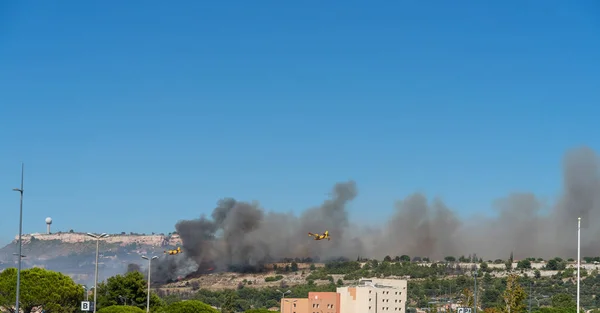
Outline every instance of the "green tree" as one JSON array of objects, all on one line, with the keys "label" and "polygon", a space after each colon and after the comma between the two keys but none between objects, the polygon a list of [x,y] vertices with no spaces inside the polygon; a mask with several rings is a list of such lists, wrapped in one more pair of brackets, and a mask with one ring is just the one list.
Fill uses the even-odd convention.
[{"label": "green tree", "polygon": [[523,259],[525,260],[520,260],[517,264],[517,269],[530,269],[532,268],[531,263],[531,261],[527,259]]},{"label": "green tree", "polygon": [[526,293],[519,283],[517,275],[512,274],[508,276],[507,281],[506,288],[503,294],[504,305],[503,312],[506,313],[521,313],[525,312],[525,306],[524,301],[526,297]]},{"label": "green tree", "polygon": [[298,271],[298,264],[296,262],[292,262],[291,265],[291,271],[296,272]]},{"label": "green tree", "polygon": [[[82,286],[77,284],[69,277],[61,273],[40,268],[25,269],[21,271],[20,305],[24,312],[29,312],[35,307],[40,306],[48,312],[76,312],[84,296],[84,290]],[[17,268],[9,268],[0,273],[0,311],[14,312],[14,303],[16,296],[16,284]]]},{"label": "green tree", "polygon": [[207,304],[200,301],[194,300],[188,300],[186,301],[182,301],[171,304],[164,308],[161,312],[168,313],[220,313],[218,311]]},{"label": "green tree", "polygon": [[461,304],[467,307],[473,307],[474,301],[474,296],[473,291],[469,288],[465,288],[462,290],[461,297]]},{"label": "green tree", "polygon": [[564,293],[560,293],[552,296],[551,301],[552,301],[552,305],[554,308],[567,309],[572,309],[576,312],[576,303],[573,299],[573,297],[569,294]]},{"label": "green tree", "polygon": [[236,294],[228,293],[224,296],[224,298],[223,303],[221,308],[221,312],[224,313],[234,313],[238,311],[236,307]]},{"label": "green tree", "polygon": [[562,259],[557,257],[548,261],[545,266],[546,269],[549,270],[563,270],[566,268],[566,264]]},{"label": "green tree", "polygon": [[[97,302],[98,304],[97,308],[100,309],[104,307],[127,304],[128,305],[132,305],[144,309],[146,308],[147,298],[147,283],[142,273],[135,271],[122,275],[118,275],[108,278],[105,282],[101,282],[98,286]],[[151,293],[150,304],[150,308],[159,306],[163,303],[156,294]]]},{"label": "green tree", "polygon": [[406,255],[401,255],[403,256],[399,256],[401,257],[399,258],[401,262],[410,262],[411,260],[410,256]]},{"label": "green tree", "polygon": [[116,305],[114,306],[110,306],[97,310],[98,313],[145,313],[145,311],[138,307],[132,306],[120,306]]},{"label": "green tree", "polygon": [[278,312],[271,311],[267,309],[251,309],[244,312],[245,313],[276,313]]}]

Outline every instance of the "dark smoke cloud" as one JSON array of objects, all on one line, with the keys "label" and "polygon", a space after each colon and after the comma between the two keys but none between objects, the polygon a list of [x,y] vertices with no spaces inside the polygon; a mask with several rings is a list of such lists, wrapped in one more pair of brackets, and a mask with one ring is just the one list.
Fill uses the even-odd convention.
[{"label": "dark smoke cloud", "polygon": [[[352,181],[335,184],[331,198],[319,206],[306,210],[299,216],[282,213],[266,212],[258,204],[226,199],[219,201],[210,218],[203,216],[195,220],[180,221],[175,228],[182,238],[184,254],[176,257],[162,258],[154,263],[153,276],[159,283],[204,270],[258,270],[262,264],[284,258],[296,258],[317,257],[321,260],[340,257],[354,258],[358,256],[378,258],[405,254],[440,259],[448,255],[461,255],[476,254],[487,259],[506,258],[514,251],[515,258],[538,257],[571,256],[575,254],[576,233],[575,229],[578,215],[582,217],[582,227],[586,229],[586,235],[582,237],[582,248],[594,255],[600,251],[600,227],[595,225],[600,217],[600,182],[598,157],[590,148],[579,148],[568,152],[564,158],[562,195],[557,204],[549,207],[531,193],[515,193],[494,202],[495,217],[478,216],[462,221],[440,198],[429,201],[424,194],[415,193],[396,203],[394,213],[382,227],[366,227],[351,224],[346,207],[358,194],[356,183]],[[332,241],[316,242],[307,236],[307,232],[321,232],[329,229]]]},{"label": "dark smoke cloud", "polygon": [[140,265],[133,263],[129,263],[127,267],[126,273],[137,272],[141,272],[141,268]]}]

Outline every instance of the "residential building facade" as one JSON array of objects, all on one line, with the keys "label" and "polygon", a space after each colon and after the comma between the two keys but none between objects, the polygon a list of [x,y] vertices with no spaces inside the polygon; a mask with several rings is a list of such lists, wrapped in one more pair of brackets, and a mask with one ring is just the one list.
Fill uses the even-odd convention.
[{"label": "residential building facade", "polygon": [[340,313],[340,294],[336,292],[309,292],[308,297],[308,313]]},{"label": "residential building facade", "polygon": [[281,313],[389,313],[406,313],[407,289],[407,280],[385,279],[374,279],[361,279],[355,286],[338,287],[336,292],[309,292],[308,298],[285,298],[281,300]]},{"label": "residential building facade", "polygon": [[406,313],[407,289],[407,280],[383,279],[377,279],[361,279],[357,285],[337,288],[337,292],[340,296],[341,313],[386,313],[388,312],[401,313]]},{"label": "residential building facade", "polygon": [[281,298],[280,313],[308,313],[309,303],[309,299],[305,298]]}]

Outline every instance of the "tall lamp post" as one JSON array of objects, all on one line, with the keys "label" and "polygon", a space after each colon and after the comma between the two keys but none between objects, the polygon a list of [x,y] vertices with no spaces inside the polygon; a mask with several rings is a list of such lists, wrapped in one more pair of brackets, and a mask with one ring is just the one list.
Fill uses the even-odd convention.
[{"label": "tall lamp post", "polygon": [[86,300],[84,301],[88,301],[88,290],[86,285],[82,285],[82,286],[84,290],[84,296]]},{"label": "tall lamp post", "polygon": [[105,238],[108,237],[108,234],[104,233],[97,235],[98,234],[87,233],[88,236],[94,238],[96,241],[96,246],[95,267],[95,274],[94,295],[94,299],[93,312],[96,313],[97,305],[96,306],[97,297],[97,293],[98,273],[98,269],[99,247],[99,242],[101,238]]},{"label": "tall lamp post", "polygon": [[[292,303],[293,306],[293,303],[297,302],[297,300],[291,300],[293,301],[287,300],[283,300],[288,303]],[[290,305],[290,310],[288,311],[292,312],[292,308]]]},{"label": "tall lamp post", "polygon": [[17,274],[16,293],[16,297],[15,312],[20,312],[20,279],[22,259],[22,235],[23,213],[23,194],[24,168],[24,164],[22,163],[21,179],[21,183],[20,188],[13,188],[13,191],[16,191],[20,193],[20,216],[19,220],[18,249],[17,256],[18,254],[18,269]]},{"label": "tall lamp post", "polygon": [[280,291],[282,290],[277,289],[276,291],[282,294],[281,306],[281,310],[283,313],[283,305],[285,297],[285,295],[291,293],[291,290],[288,290],[284,292]]},{"label": "tall lamp post", "polygon": [[476,266],[473,274],[474,278],[474,313],[477,313],[477,279],[478,271]]},{"label": "tall lamp post", "polygon": [[577,295],[576,299],[577,305],[577,313],[580,313],[580,258],[581,260],[580,251],[581,246],[580,243],[580,239],[581,221],[581,217],[579,217],[578,220],[578,236],[577,263]]},{"label": "tall lamp post", "polygon": [[148,260],[148,279],[147,298],[147,308],[146,312],[150,312],[149,308],[150,306],[150,298],[151,278],[151,261],[158,258],[157,256],[154,256],[150,258],[146,256],[142,256],[142,258]]}]

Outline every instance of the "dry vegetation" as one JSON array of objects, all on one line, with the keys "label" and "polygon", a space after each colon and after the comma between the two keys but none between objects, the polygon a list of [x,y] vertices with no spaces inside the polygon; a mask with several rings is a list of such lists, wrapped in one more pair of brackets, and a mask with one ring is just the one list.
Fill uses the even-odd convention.
[{"label": "dry vegetation", "polygon": [[[303,267],[299,265],[299,269],[297,272],[281,273],[275,273],[275,271],[271,271],[263,273],[249,273],[245,274],[225,272],[204,275],[199,277],[167,284],[160,288],[166,290],[191,291],[199,289],[219,290],[228,289],[236,289],[241,285],[258,288],[266,287],[281,286],[282,284],[291,286],[306,283],[309,273],[310,275],[309,264]],[[314,284],[328,284],[330,281],[322,280],[317,280]],[[316,264],[314,266],[323,267],[323,264]],[[270,281],[266,281],[270,278],[277,280]],[[279,275],[282,279],[277,279]],[[335,275],[341,277],[344,275]]]}]

